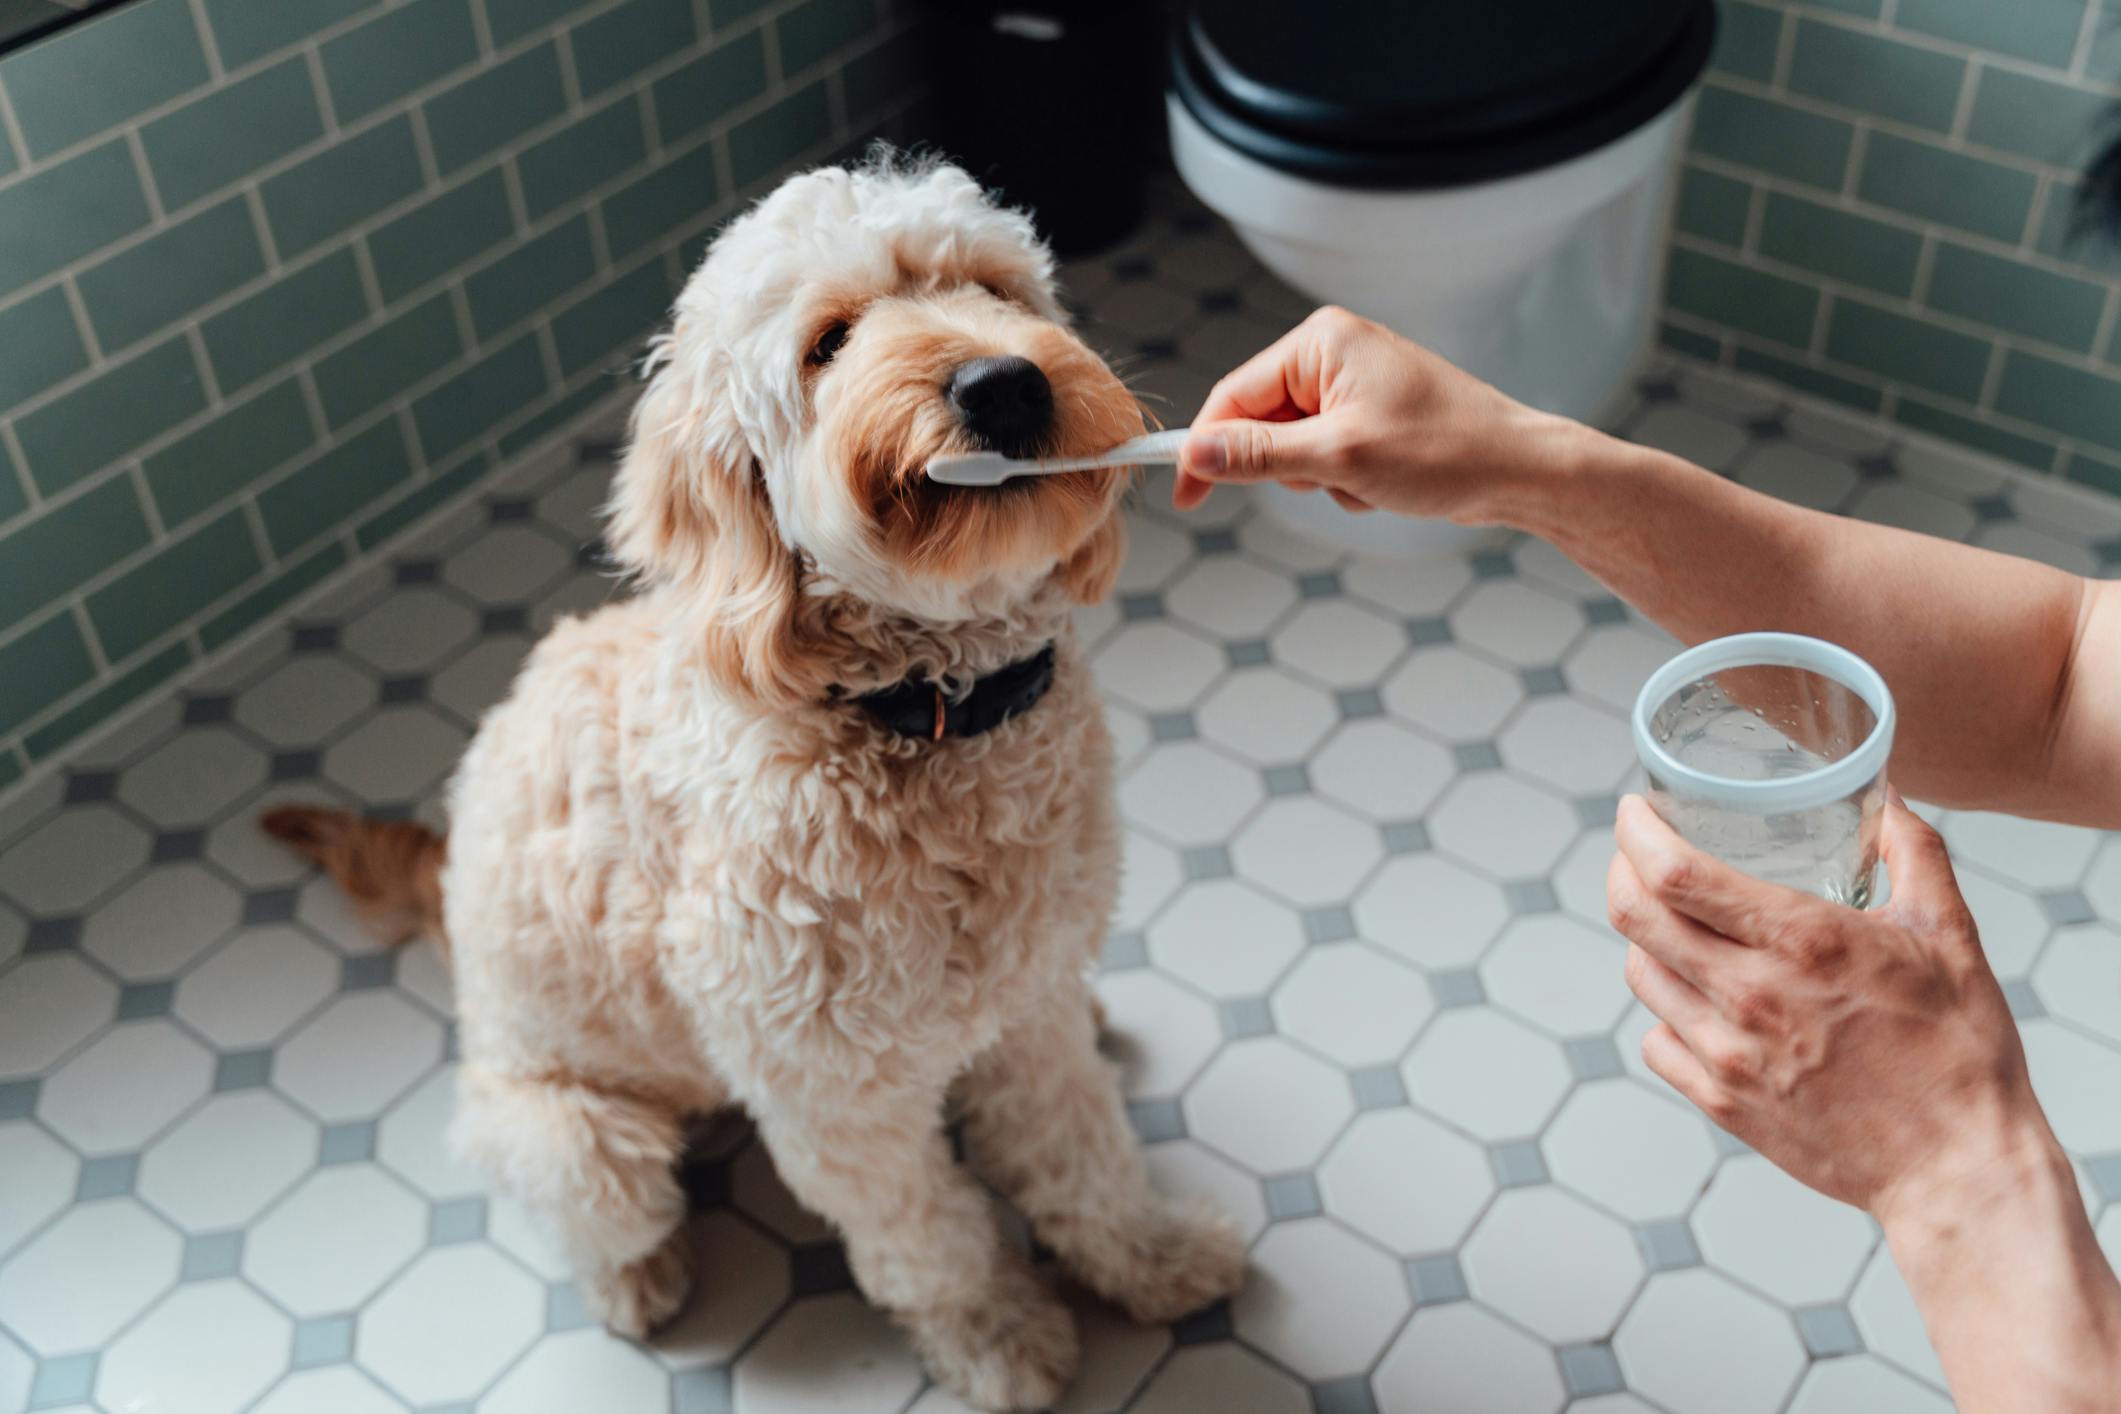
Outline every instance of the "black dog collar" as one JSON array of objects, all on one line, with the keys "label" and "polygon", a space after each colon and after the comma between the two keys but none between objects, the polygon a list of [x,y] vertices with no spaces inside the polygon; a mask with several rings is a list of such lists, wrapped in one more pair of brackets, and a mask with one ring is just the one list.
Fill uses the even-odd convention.
[{"label": "black dog collar", "polygon": [[885,728],[903,736],[939,741],[947,737],[969,737],[984,734],[1037,704],[1051,687],[1055,671],[1055,651],[1051,643],[1032,656],[1007,665],[976,680],[969,693],[959,700],[951,700],[939,685],[923,677],[911,678],[887,688],[851,699]]}]

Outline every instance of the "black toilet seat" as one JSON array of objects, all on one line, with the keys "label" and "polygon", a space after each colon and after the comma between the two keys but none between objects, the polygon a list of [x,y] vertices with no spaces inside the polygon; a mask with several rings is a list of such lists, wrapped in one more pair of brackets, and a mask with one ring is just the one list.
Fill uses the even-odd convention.
[{"label": "black toilet seat", "polygon": [[1551,167],[1617,140],[1662,113],[1692,85],[1706,64],[1717,26],[1712,0],[1203,0],[1181,3],[1171,41],[1173,82],[1180,101],[1219,141],[1267,165],[1330,185],[1404,190],[1469,184]]}]

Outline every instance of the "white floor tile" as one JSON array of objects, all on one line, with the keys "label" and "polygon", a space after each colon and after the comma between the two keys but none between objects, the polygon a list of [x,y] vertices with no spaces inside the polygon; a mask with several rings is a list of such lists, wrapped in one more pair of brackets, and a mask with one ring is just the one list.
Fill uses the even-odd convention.
[{"label": "white floor tile", "polygon": [[0,854],[0,891],[32,916],[64,914],[82,909],[132,873],[147,860],[151,842],[147,831],[107,805],[66,810]]},{"label": "white floor tile", "polygon": [[781,1181],[770,1154],[762,1143],[754,1143],[737,1157],[731,1167],[731,1197],[735,1207],[792,1245],[811,1245],[834,1239],[834,1230],[824,1218],[804,1207]]},{"label": "white floor tile", "polygon": [[493,527],[444,560],[441,570],[443,580],[478,602],[490,605],[510,605],[524,602],[571,569],[573,555],[556,537],[521,524]]},{"label": "white floor tile", "polygon": [[100,973],[76,957],[61,953],[28,957],[0,977],[0,1075],[31,1074],[46,1069],[110,1021],[114,1015],[119,989]]},{"label": "white floor tile", "polygon": [[1462,777],[1445,795],[1430,819],[1429,831],[1436,846],[1501,878],[1518,879],[1542,875],[1555,864],[1580,828],[1572,808],[1556,796],[1503,773],[1489,772]]},{"label": "white floor tile", "polygon": [[1402,857],[1387,861],[1357,897],[1352,914],[1361,935],[1428,969],[1462,969],[1472,964],[1495,938],[1509,916],[1501,888],[1451,861],[1432,854]]},{"label": "white floor tile", "polygon": [[1842,457],[1831,457],[1788,442],[1768,444],[1747,457],[1737,471],[1740,483],[1812,509],[1829,510],[1841,507],[1858,485],[1855,468]]},{"label": "white floor tile", "polygon": [[318,1150],[318,1128],[273,1094],[258,1089],[212,1096],[146,1150],[137,1175],[138,1193],[144,1200],[191,1232],[213,1232],[243,1227],[313,1168]]},{"label": "white floor tile", "polygon": [[1497,1197],[1465,1245],[1461,1260],[1473,1296],[1554,1344],[1580,1343],[1609,1337],[1645,1274],[1629,1229],[1570,1194],[1549,1185],[1508,1191]]},{"label": "white floor tile", "polygon": [[1489,1000],[1561,1037],[1573,1037],[1610,1031],[1630,1002],[1624,974],[1625,948],[1620,942],[1560,913],[1523,917],[1511,925],[1480,963],[1480,975]]},{"label": "white floor tile", "polygon": [[28,1409],[30,1392],[36,1373],[36,1362],[28,1353],[12,1340],[0,1334],[0,1407]]},{"label": "white floor tile", "polygon": [[1349,898],[1384,854],[1376,830],[1323,802],[1302,798],[1283,798],[1268,802],[1231,842],[1230,853],[1239,873],[1301,907],[1336,905]]},{"label": "white floor tile", "polygon": [[1439,617],[1473,580],[1470,567],[1464,559],[1451,556],[1424,556],[1400,559],[1357,556],[1342,573],[1344,587],[1350,593],[1406,617]]},{"label": "white floor tile", "polygon": [[344,994],[295,1032],[274,1055],[274,1086],[327,1122],[372,1117],[441,1058],[442,1026],[403,998],[385,989]]},{"label": "white floor tile", "polygon": [[1483,1008],[1449,1011],[1436,1018],[1402,1066],[1407,1090],[1418,1106],[1490,1143],[1537,1135],[1570,1086],[1570,1073],[1557,1044],[1500,1014]]},{"label": "white floor tile", "polygon": [[1338,730],[1307,766],[1312,788],[1329,799],[1375,820],[1396,821],[1416,818],[1426,812],[1456,772],[1453,759],[1446,749],[1386,719],[1351,721]]},{"label": "white floor tile", "polygon": [[1943,830],[1955,856],[2035,890],[2058,890],[2074,886],[2085,874],[2102,839],[2097,833],[2071,826],[1992,814],[1966,812],[1950,815]]},{"label": "white floor tile", "polygon": [[1418,973],[1359,942],[1311,947],[1276,987],[1271,1007],[1277,1029],[1344,1067],[1390,1064],[1399,1058],[1436,1009],[1428,984]]},{"label": "white floor tile", "polygon": [[360,1313],[354,1342],[362,1364],[397,1393],[416,1405],[472,1399],[530,1344],[544,1325],[544,1288],[501,1255],[478,1243],[428,1250]]},{"label": "white floor tile", "polygon": [[1228,1044],[1212,1061],[1183,1097],[1188,1132],[1259,1175],[1274,1175],[1308,1167],[1320,1157],[1355,1108],[1345,1075],[1277,1037],[1265,1037]]},{"label": "white floor tile", "polygon": [[[1583,1085],[1571,1096],[1547,1132],[1543,1148],[1554,1178],[1631,1221],[1643,1222],[1684,1215],[1702,1191],[1717,1163],[1708,1125],[1695,1112],[1647,1090],[1634,1080],[1616,1078]],[[1618,1044],[1624,1055],[1633,1051],[1639,1043],[1625,1040]]]},{"label": "white floor tile", "polygon": [[1978,523],[1974,511],[1961,501],[1903,482],[1886,482],[1863,489],[1849,502],[1848,513],[1862,519],[1951,540],[1963,540]]},{"label": "white floor tile", "polygon": [[214,818],[222,809],[265,784],[270,761],[266,752],[230,729],[214,728],[188,730],[123,772],[118,785],[118,797],[158,827],[194,826]]},{"label": "white floor tile", "polygon": [[1553,1414],[1565,1396],[1553,1350],[1474,1304],[1457,1303],[1418,1310],[1388,1351],[1372,1378],[1379,1414],[1428,1414],[1436,1410],[1465,1411],[1469,1414]]},{"label": "white floor tile", "polygon": [[130,1199],[112,1199],[74,1206],[18,1249],[0,1270],[0,1323],[42,1355],[60,1355],[98,1348],[177,1280],[180,1240],[168,1226]]},{"label": "white floor tile", "polygon": [[1851,1314],[1868,1349],[1941,1390],[1945,1387],[1944,1372],[1928,1339],[1923,1319],[1888,1250],[1881,1244],[1873,1255],[1849,1302]]},{"label": "white floor tile", "polygon": [[1062,1292],[1075,1315],[1082,1354],[1076,1378],[1057,1407],[1056,1414],[1112,1414],[1124,1408],[1171,1347],[1171,1337],[1165,1329],[1134,1324],[1118,1310],[1070,1288]]},{"label": "white floor tile", "polygon": [[366,1163],[318,1168],[251,1229],[243,1249],[243,1272],[254,1284],[299,1316],[317,1316],[357,1309],[416,1254],[427,1237],[428,1206],[400,1181]]},{"label": "white floor tile", "polygon": [[269,1045],[328,998],[337,986],[340,961],[296,928],[273,926],[244,932],[227,943],[178,982],[173,1005],[176,1015],[217,1045],[230,1051]]},{"label": "white floor tile", "polygon": [[1259,1180],[1195,1140],[1183,1139],[1147,1145],[1143,1156],[1153,1187],[1169,1197],[1203,1197],[1234,1221],[1248,1242],[1266,1228],[1268,1220]]},{"label": "white floor tile", "polygon": [[59,1136],[86,1154],[121,1152],[140,1147],[209,1091],[214,1061],[204,1048],[167,1021],[146,1021],[121,1024],[57,1069],[44,1084],[37,1113]]},{"label": "white floor tile", "polygon": [[412,589],[395,592],[345,627],[341,640],[347,652],[381,674],[395,677],[432,672],[444,665],[473,638],[479,624],[471,609],[435,589]]},{"label": "white floor tile", "polygon": [[1164,595],[1169,611],[1194,625],[1224,639],[1260,639],[1296,603],[1296,590],[1289,578],[1236,555],[1219,555],[1198,560],[1174,581]]},{"label": "white floor tile", "polygon": [[1327,734],[1339,719],[1334,701],[1325,691],[1270,668],[1251,668],[1233,674],[1204,698],[1195,715],[1202,735],[1260,764],[1278,764],[1304,758]]},{"label": "white floor tile", "polygon": [[324,751],[323,764],[325,776],[361,800],[385,803],[413,801],[427,796],[455,767],[468,738],[465,733],[427,705],[417,704],[384,708]]},{"label": "white floor tile", "polygon": [[1277,1224],[1253,1247],[1249,1280],[1232,1304],[1237,1333],[1248,1342],[1306,1379],[1320,1380],[1363,1373],[1375,1360],[1407,1314],[1409,1297],[1400,1265],[1323,1217]]},{"label": "white floor tile", "polygon": [[2005,522],[1985,527],[1974,535],[1974,543],[1985,548],[2047,564],[2073,574],[2096,577],[2099,573],[2099,564],[2096,556],[2083,546],[2022,524]]},{"label": "white floor tile", "polygon": [[689,1224],[698,1257],[694,1290],[681,1314],[653,1337],[652,1350],[666,1363],[679,1368],[726,1364],[771,1318],[789,1293],[787,1253],[775,1242],[733,1214],[725,1211],[694,1215]]},{"label": "white floor tile", "polygon": [[1704,1256],[1713,1265],[1790,1307],[1838,1302],[1846,1297],[1879,1239],[1869,1218],[1858,1210],[1808,1189],[1760,1157],[1747,1155],[1725,1161],[1693,1216],[1693,1228]]},{"label": "white floor tile", "polygon": [[1821,1362],[1811,1368],[1790,1407],[1790,1414],[1952,1414],[1952,1401],[1868,1355]]},{"label": "white floor tile", "polygon": [[2025,976],[2052,927],[2040,903],[2023,888],[2007,884],[1972,869],[1962,869],[1957,874],[1960,890],[1978,927],[1985,952],[1998,977]]},{"label": "white floor tile", "polygon": [[1665,406],[1652,411],[1628,430],[1630,440],[1663,450],[1713,470],[1725,470],[1748,445],[1744,431],[1734,423],[1682,406]]},{"label": "white floor tile", "polygon": [[1214,1344],[1179,1350],[1152,1378],[1133,1407],[1137,1414],[1197,1414],[1211,1409],[1221,1414],[1310,1414],[1313,1407],[1306,1389],[1291,1377],[1235,1344]]},{"label": "white floor tile", "polygon": [[1129,821],[1177,844],[1221,843],[1265,796],[1259,773],[1201,742],[1182,741],[1155,747],[1124,777],[1119,790],[1121,808]]},{"label": "white floor tile", "polygon": [[1391,1109],[1358,1115],[1319,1166],[1318,1183],[1325,1211],[1391,1250],[1408,1257],[1453,1250],[1462,1242],[1495,1193],[1493,1178],[1483,1149],[1413,1109]]},{"label": "white floor tile", "polygon": [[799,1301],[737,1362],[733,1380],[737,1414],[799,1409],[820,1414],[866,1414],[879,1408],[898,1408],[909,1400],[923,1383],[919,1364],[902,1337],[884,1317],[848,1293]]},{"label": "white floor tile", "polygon": [[1114,922],[1122,929],[1138,929],[1144,926],[1180,887],[1182,876],[1179,857],[1172,848],[1151,839],[1139,831],[1129,831],[1125,834],[1121,886]]},{"label": "white floor tile", "polygon": [[1128,517],[1129,544],[1127,557],[1114,587],[1121,593],[1152,590],[1164,585],[1189,558],[1190,546],[1184,534],[1162,522],[1140,515]]},{"label": "white floor tile", "polygon": [[0,1257],[69,1204],[74,1193],[79,1170],[79,1159],[44,1131],[25,1120],[0,1124],[0,1171],[8,1175],[6,1185],[0,1185]]},{"label": "white floor tile", "polygon": [[1740,1290],[1712,1272],[1696,1269],[1654,1275],[1620,1326],[1612,1345],[1630,1387],[1671,1409],[1716,1410],[1720,1414],[1772,1414],[1781,1408],[1806,1366],[1806,1357],[1788,1313]]},{"label": "white floor tile", "polygon": [[2121,1045],[2121,936],[2104,926],[2093,924],[2060,929],[2047,946],[2033,975],[2035,987],[2048,1011]]},{"label": "white floor tile", "polygon": [[546,1336],[506,1373],[478,1403],[482,1414],[573,1414],[593,1407],[620,1410],[661,1408],[669,1396],[668,1375],[640,1348],[593,1327]]},{"label": "white floor tile", "polygon": [[111,1346],[98,1363],[96,1398],[108,1409],[167,1411],[171,1414],[209,1414],[242,1408],[266,1389],[283,1368],[283,1351],[293,1331],[288,1319],[235,1279],[224,1279],[178,1288]]},{"label": "white floor tile", "polygon": [[348,1365],[294,1372],[251,1409],[250,1414],[401,1414],[405,1406],[382,1390],[369,1376]]},{"label": "white floor tile", "polygon": [[1636,752],[1625,720],[1568,697],[1548,697],[1529,702],[1497,737],[1497,747],[1505,767],[1573,796],[1612,793],[1636,764]]},{"label": "white floor tile", "polygon": [[1105,1006],[1107,1042],[1120,1058],[1123,1085],[1130,1096],[1142,1097],[1178,1095],[1220,1045],[1221,1033],[1215,1009],[1200,997],[1148,968],[1104,974],[1097,979],[1097,991]]},{"label": "white floor tile", "polygon": [[1277,661],[1337,689],[1373,686],[1408,648],[1404,631],[1376,613],[1343,599],[1308,603],[1289,618],[1268,641]]},{"label": "white floor tile", "polygon": [[2121,1149],[2121,1106],[2113,1102],[2121,1092],[2121,1051],[2066,1028],[2051,1018],[2024,1023],[2021,1029],[2033,1085],[2058,1139],[2076,1153],[2106,1153]]},{"label": "white floor tile", "polygon": [[1293,572],[1320,572],[1336,568],[1348,558],[1347,551],[1339,546],[1292,528],[1270,515],[1256,514],[1243,523],[1236,532],[1240,545],[1246,551]]},{"label": "white floor tile", "polygon": [[1586,626],[1580,609],[1574,604],[1519,581],[1496,581],[1478,585],[1452,611],[1448,620],[1456,637],[1509,662],[1526,667],[1555,663]]},{"label": "white floor tile", "polygon": [[233,707],[236,722],[271,745],[282,748],[308,747],[328,739],[372,707],[377,694],[377,678],[336,656],[306,655],[288,660],[237,697]]},{"label": "white floor tile", "polygon": [[1223,655],[1203,639],[1175,626],[1163,623],[1137,623],[1122,628],[1100,646],[1093,661],[1101,687],[1146,712],[1165,712],[1191,706],[1223,669]]},{"label": "white floor tile", "polygon": [[1624,714],[1632,711],[1642,686],[1654,671],[1680,651],[1677,643],[1634,624],[1615,624],[1592,628],[1563,661],[1563,676],[1571,690]]},{"label": "white floor tile", "polygon": [[378,1162],[430,1199],[445,1199],[479,1193],[485,1186],[483,1176],[474,1166],[456,1155],[447,1141],[447,1131],[456,1106],[457,1066],[445,1063],[430,1074],[385,1113],[377,1128],[376,1155]]},{"label": "white floor tile", "polygon": [[1268,898],[1241,880],[1211,880],[1189,887],[1147,930],[1147,946],[1153,964],[1215,998],[1263,996],[1305,946],[1302,922],[1292,908]]},{"label": "white floor tile", "polygon": [[89,916],[80,945],[124,981],[159,979],[175,975],[228,935],[240,919],[241,900],[235,889],[201,865],[184,865],[154,870],[120,891]]}]

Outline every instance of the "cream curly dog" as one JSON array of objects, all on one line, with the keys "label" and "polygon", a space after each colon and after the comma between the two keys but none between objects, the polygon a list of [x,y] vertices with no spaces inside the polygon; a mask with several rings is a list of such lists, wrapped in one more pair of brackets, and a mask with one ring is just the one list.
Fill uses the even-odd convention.
[{"label": "cream curly dog", "polygon": [[1114,903],[1119,856],[1110,745],[1069,610],[1107,594],[1125,549],[1117,473],[1077,473],[970,491],[927,484],[921,468],[945,450],[1089,454],[1141,431],[1142,413],[1121,383],[1064,325],[1047,253],[1024,216],[994,207],[958,168],[882,160],[795,177],[727,229],[689,283],[656,350],[609,507],[611,550],[642,582],[639,598],[557,626],[480,729],[454,781],[449,847],[420,829],[298,809],[269,816],[268,828],[324,861],[367,904],[444,917],[456,984],[463,1062],[455,1142],[565,1240],[592,1305],[614,1330],[638,1337],[679,1310],[693,1275],[675,1163],[688,1117],[734,1103],[750,1112],[788,1187],[841,1230],[859,1286],[908,1329],[936,1377],[976,1406],[1042,1407],[1061,1395],[1078,1357],[1069,1311],[1002,1238],[988,1197],[946,1142],[945,1097],[954,1098],[972,1158],[1074,1276],[1143,1321],[1167,1321],[1232,1292],[1243,1276],[1243,1243],[1219,1215],[1160,1199],[1148,1186],[1112,1070],[1097,1054],[1089,969]]}]

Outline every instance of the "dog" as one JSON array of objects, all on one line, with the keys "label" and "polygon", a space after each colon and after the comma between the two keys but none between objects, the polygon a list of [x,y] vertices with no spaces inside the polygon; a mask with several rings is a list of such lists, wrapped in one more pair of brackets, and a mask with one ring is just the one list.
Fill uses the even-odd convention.
[{"label": "dog", "polygon": [[613,1331],[639,1338],[680,1310],[693,1276],[676,1163],[688,1119],[734,1104],[748,1111],[791,1192],[839,1229],[860,1289],[905,1328],[936,1380],[983,1409],[1042,1408],[1062,1395],[1079,1355],[1070,1311],[1001,1235],[987,1191],[952,1155],[945,1110],[958,1116],[969,1157],[1075,1279],[1146,1323],[1172,1320],[1233,1293],[1245,1272],[1245,1243],[1222,1215],[1151,1191],[1111,1065],[1099,1057],[1090,971],[1115,902],[1120,854],[1111,747],[1070,612],[1108,594],[1126,549],[1119,470],[1041,476],[977,490],[928,483],[924,465],[943,452],[1092,455],[1142,431],[1144,414],[1121,380],[1067,327],[1049,254],[1025,215],[996,206],[962,169],[890,155],[793,177],[718,236],[652,349],[607,511],[610,552],[640,584],[637,597],[554,627],[476,734],[450,786],[450,835],[298,806],[269,814],[266,828],[324,864],[365,908],[445,935],[456,987],[462,1062],[453,1143],[563,1240],[589,1305]]}]

